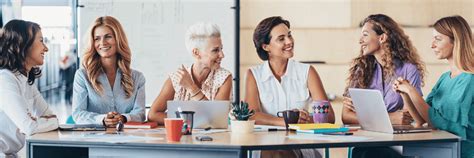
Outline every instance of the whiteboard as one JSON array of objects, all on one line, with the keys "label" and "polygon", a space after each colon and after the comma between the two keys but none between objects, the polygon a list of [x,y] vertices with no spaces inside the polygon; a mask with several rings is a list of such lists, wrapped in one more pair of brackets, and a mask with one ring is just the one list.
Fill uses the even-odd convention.
[{"label": "whiteboard", "polygon": [[235,6],[234,0],[79,0],[78,5],[78,36],[80,57],[82,57],[87,38],[87,32],[91,24],[97,17],[107,15],[113,16],[119,20],[126,33],[132,53],[132,68],[142,72],[146,79],[146,103],[151,104],[158,95],[169,73],[176,71],[178,67],[182,64],[189,66],[194,62],[194,59],[186,49],[184,41],[184,36],[187,28],[191,25],[198,22],[209,22],[217,24],[221,30],[221,36],[225,56],[221,66],[235,74],[235,68],[236,48],[235,44],[236,36],[236,18],[235,9],[231,8]]}]

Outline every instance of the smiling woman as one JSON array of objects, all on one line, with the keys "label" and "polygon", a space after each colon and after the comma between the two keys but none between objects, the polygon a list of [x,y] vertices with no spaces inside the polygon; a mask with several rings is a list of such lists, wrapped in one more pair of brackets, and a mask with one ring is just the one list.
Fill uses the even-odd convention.
[{"label": "smiling woman", "polygon": [[403,96],[403,99],[409,102],[408,106],[411,107],[410,113],[421,115],[420,122],[426,122],[430,125],[441,130],[445,130],[462,138],[461,145],[461,157],[466,158],[470,158],[474,157],[474,131],[472,127],[474,126],[474,112],[473,108],[474,102],[474,65],[472,61],[474,60],[473,40],[472,32],[466,20],[460,16],[450,16],[439,19],[435,22],[433,32],[433,39],[431,47],[438,59],[448,60],[450,71],[444,73],[439,79],[428,96],[425,101],[421,95],[417,94],[415,88],[403,78],[399,78],[392,87]]},{"label": "smiling woman", "polygon": [[[285,126],[283,118],[277,117],[277,112],[279,111],[296,109],[300,113],[298,123],[312,123],[313,121],[307,110],[312,100],[328,100],[323,85],[315,68],[309,65],[301,63],[291,59],[295,55],[293,50],[295,42],[291,33],[290,26],[290,22],[278,16],[273,17],[269,17],[261,21],[257,26],[254,32],[253,37],[254,45],[258,55],[264,63],[254,67],[250,68],[247,72],[245,100],[249,103],[249,108],[254,109],[256,113],[251,119],[255,120],[256,124],[263,125],[270,125]],[[319,152],[314,149],[304,149],[300,150],[270,151],[263,151],[261,156],[274,156],[283,154],[283,157],[309,157],[317,155],[321,156]],[[328,110],[328,123],[334,123],[335,119],[331,105]]]},{"label": "smiling woman", "polygon": [[116,41],[112,30],[108,27],[104,26],[100,26],[95,29],[94,34],[94,47],[95,49],[103,59],[111,58],[115,59],[116,49]]},{"label": "smiling woman", "polygon": [[420,117],[418,116],[410,116],[404,107],[404,103],[400,95],[391,90],[390,86],[397,77],[407,78],[417,89],[420,94],[424,79],[425,71],[425,67],[411,41],[402,29],[400,25],[387,15],[381,14],[374,14],[365,18],[361,24],[362,28],[359,41],[360,47],[360,52],[358,56],[352,60],[352,63],[347,80],[347,84],[345,89],[342,113],[342,121],[346,124],[358,124],[358,123],[351,99],[347,92],[348,88],[357,88],[376,89],[381,91],[384,97],[385,104],[391,120],[392,124],[409,124],[413,121],[413,117]]},{"label": "smiling woman", "polygon": [[0,89],[0,125],[2,128],[0,131],[0,152],[9,155],[15,155],[23,146],[25,142],[25,135],[29,136],[34,134],[53,130],[58,127],[58,121],[56,117],[49,108],[45,101],[34,84],[36,78],[40,76],[41,72],[38,66],[43,65],[44,56],[48,49],[44,44],[41,30],[38,24],[32,22],[20,20],[12,20],[8,22],[0,33],[0,85],[2,86]]},{"label": "smiling woman", "polygon": [[232,76],[230,72],[220,66],[221,62],[224,57],[223,47],[220,30],[216,24],[204,23],[198,23],[189,27],[185,35],[185,42],[187,50],[194,59],[194,63],[188,68],[183,65],[175,72],[170,74],[159,94],[153,103],[149,112],[148,120],[156,121],[160,124],[163,124],[163,119],[167,117],[165,112],[167,108],[167,101],[172,100],[193,100],[197,101],[206,100],[230,100],[232,87]]},{"label": "smiling woman", "polygon": [[85,52],[82,63],[84,68],[77,70],[74,81],[73,105],[73,110],[72,115],[76,123],[101,124],[111,127],[115,126],[121,122],[124,123],[128,121],[143,122],[145,119],[145,79],[142,73],[130,68],[131,60],[131,53],[126,36],[122,27],[118,20],[110,16],[104,16],[96,19],[92,25],[89,35],[89,44]]}]

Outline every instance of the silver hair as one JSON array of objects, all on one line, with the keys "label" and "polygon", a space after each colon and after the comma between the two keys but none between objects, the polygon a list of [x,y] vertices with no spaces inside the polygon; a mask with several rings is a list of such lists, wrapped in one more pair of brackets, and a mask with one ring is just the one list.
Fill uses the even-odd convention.
[{"label": "silver hair", "polygon": [[221,37],[220,31],[219,27],[215,24],[209,23],[205,23],[202,22],[191,25],[188,29],[185,35],[185,44],[188,52],[192,52],[192,51],[195,47],[201,51],[203,51],[207,43],[209,38],[214,37]]}]

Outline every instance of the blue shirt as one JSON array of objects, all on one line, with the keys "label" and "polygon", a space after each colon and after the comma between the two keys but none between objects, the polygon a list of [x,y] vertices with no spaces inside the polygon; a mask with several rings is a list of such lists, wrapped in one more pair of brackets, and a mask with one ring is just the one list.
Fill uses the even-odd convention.
[{"label": "blue shirt", "polygon": [[376,61],[375,67],[375,71],[371,82],[368,89],[375,89],[381,91],[382,95],[383,95],[386,106],[388,112],[394,112],[403,108],[404,103],[402,97],[396,92],[392,88],[393,82],[396,78],[401,77],[409,81],[411,85],[413,85],[422,96],[421,85],[422,81],[421,80],[420,73],[415,65],[410,63],[402,62],[398,60],[392,60],[395,64],[395,70],[394,75],[392,79],[387,81],[383,76],[383,70],[381,65]]},{"label": "blue shirt", "polygon": [[121,85],[122,72],[118,68],[116,75],[113,90],[110,86],[109,82],[105,73],[101,73],[97,79],[101,84],[103,88],[102,96],[96,92],[90,83],[87,78],[86,70],[82,68],[76,72],[74,81],[72,110],[73,109],[72,115],[76,123],[81,124],[102,124],[102,121],[108,112],[115,111],[123,115],[127,118],[127,121],[132,121],[143,122],[145,119],[145,79],[142,73],[132,69],[132,79],[134,83],[133,92],[129,98],[126,98],[125,91]]},{"label": "blue shirt", "polygon": [[452,79],[450,76],[451,72],[446,72],[439,79],[426,99],[426,103],[432,107],[429,111],[430,120],[434,127],[453,133],[462,138],[461,145],[461,157],[471,158],[474,157],[474,111],[472,107],[474,106],[474,74],[462,73]]}]

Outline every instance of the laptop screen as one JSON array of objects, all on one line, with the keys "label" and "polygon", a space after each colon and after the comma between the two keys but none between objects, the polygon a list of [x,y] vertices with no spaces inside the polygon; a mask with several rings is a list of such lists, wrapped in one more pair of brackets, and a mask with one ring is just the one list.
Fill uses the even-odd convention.
[{"label": "laptop screen", "polygon": [[359,123],[364,130],[379,132],[388,133],[394,133],[394,132],[383,98],[382,94],[379,90],[365,89],[349,88],[349,92],[354,106]]}]

